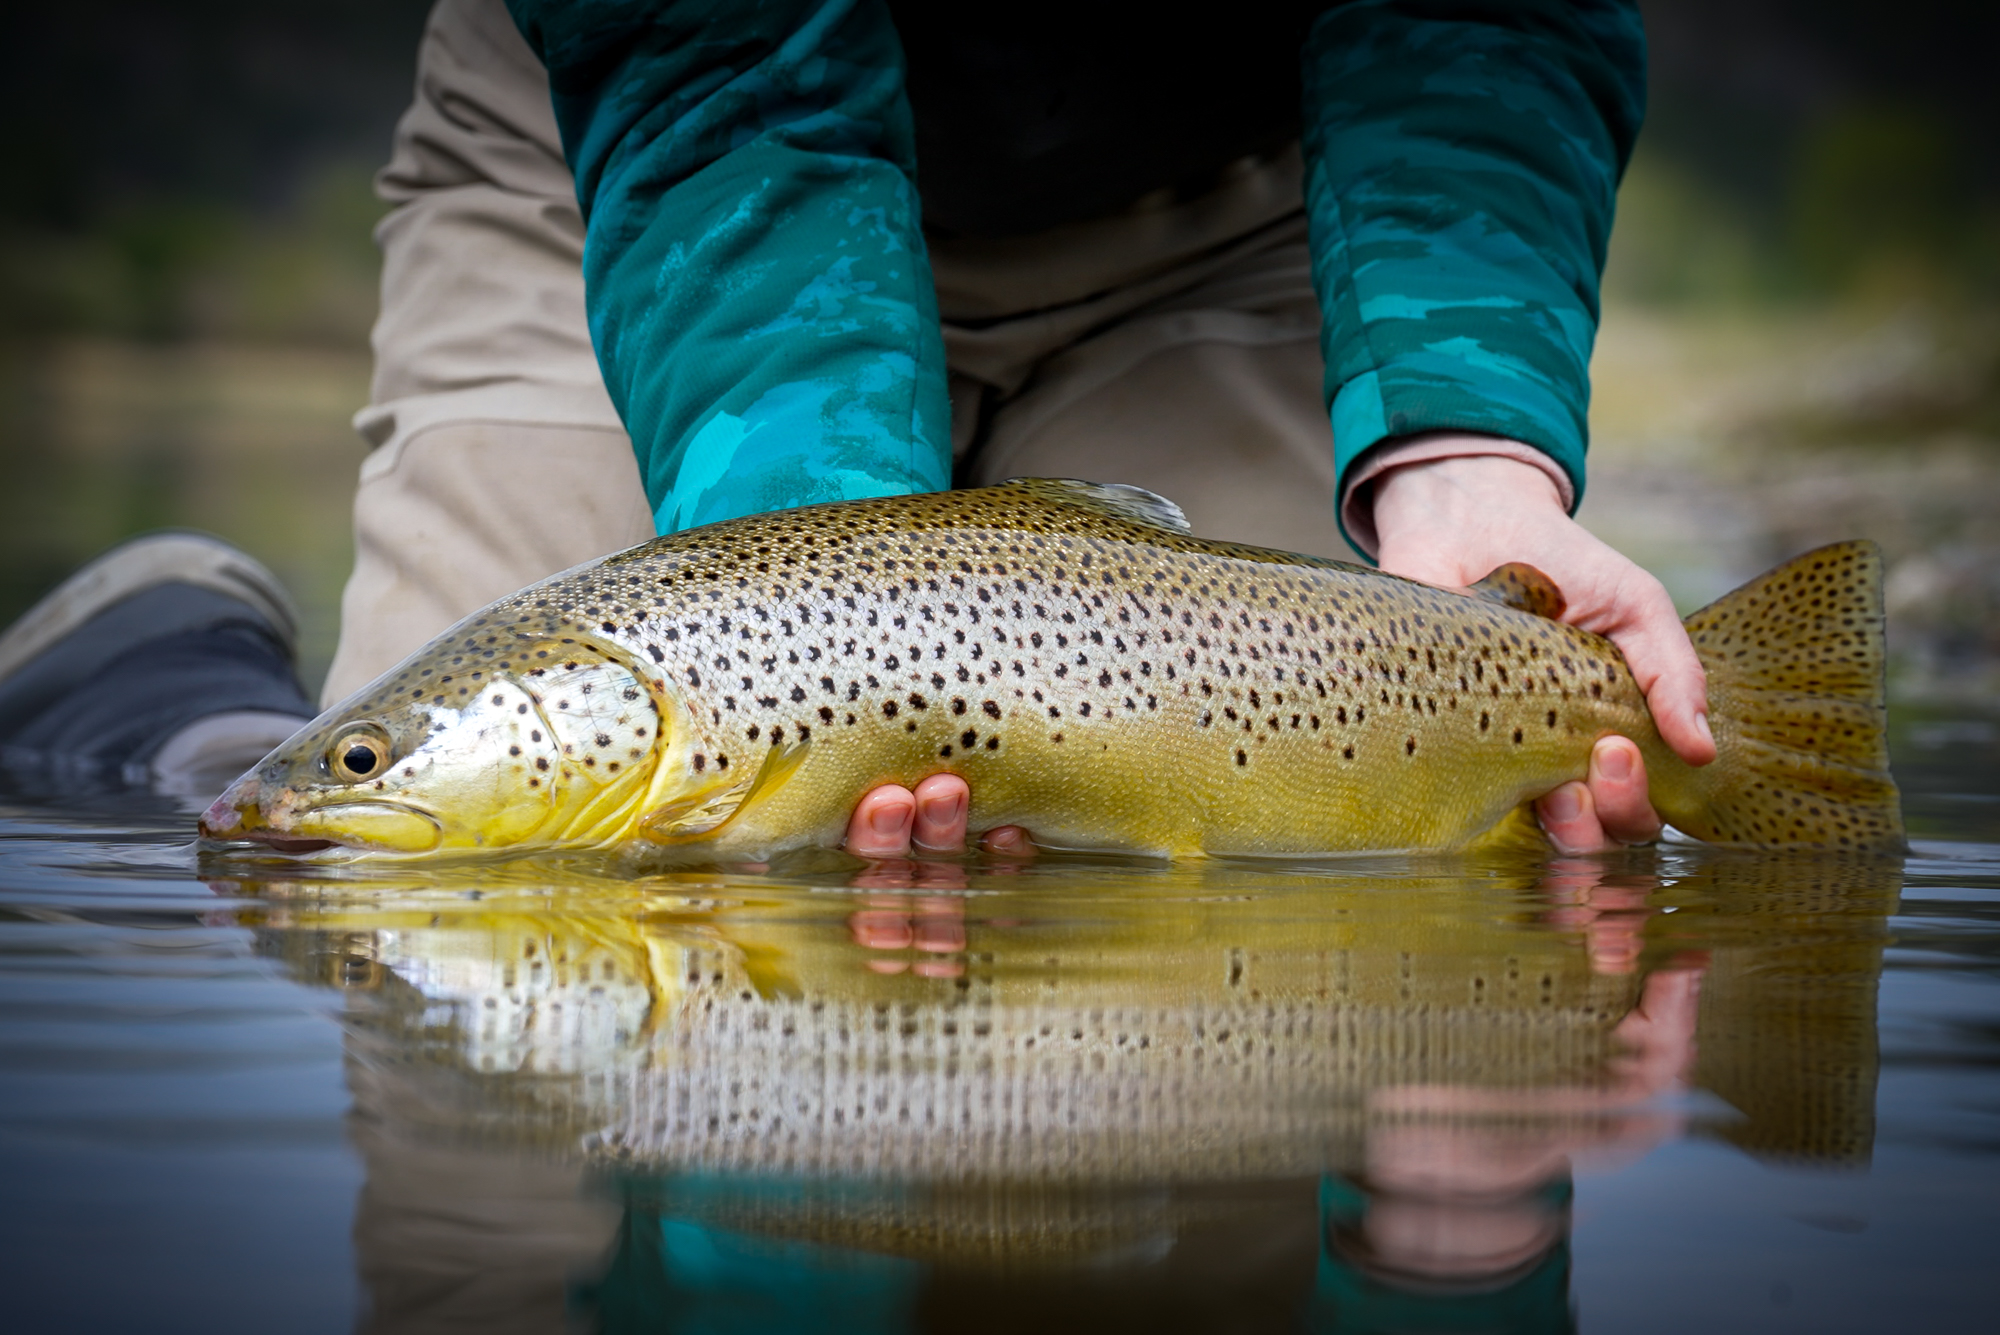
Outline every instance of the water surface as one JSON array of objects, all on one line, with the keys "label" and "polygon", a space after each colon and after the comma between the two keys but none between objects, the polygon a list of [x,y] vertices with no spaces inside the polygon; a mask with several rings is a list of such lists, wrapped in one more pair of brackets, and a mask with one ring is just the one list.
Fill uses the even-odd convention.
[{"label": "water surface", "polygon": [[577,862],[367,877],[195,857],[185,814],[145,800],[0,808],[0,1240],[11,1330],[1381,1331],[1986,1330],[1991,1322],[1991,1246],[2000,1217],[2000,732],[1980,718],[1906,720],[1897,741],[1915,847],[1906,861],[1736,856],[1679,844],[1598,860],[1379,859],[1187,865],[1076,859],[865,865],[830,855],[778,867],[613,879]]}]

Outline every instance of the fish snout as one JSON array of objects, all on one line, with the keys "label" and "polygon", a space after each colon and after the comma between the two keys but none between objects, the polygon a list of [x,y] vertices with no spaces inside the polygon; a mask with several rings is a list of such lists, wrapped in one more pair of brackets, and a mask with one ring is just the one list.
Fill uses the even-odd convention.
[{"label": "fish snout", "polygon": [[293,794],[290,789],[279,788],[269,804],[273,811],[267,813],[265,788],[254,773],[239,779],[203,812],[198,824],[198,832],[202,838],[228,842],[255,842],[282,853],[314,852],[334,846],[330,840],[295,836],[288,833],[287,811]]},{"label": "fish snout", "polygon": [[198,823],[200,837],[221,840],[237,840],[249,837],[249,831],[262,823],[259,810],[262,793],[261,783],[253,773],[239,778],[202,813]]},{"label": "fish snout", "polygon": [[225,840],[235,837],[242,823],[236,809],[225,800],[219,798],[200,817],[198,823],[198,835],[204,838]]}]

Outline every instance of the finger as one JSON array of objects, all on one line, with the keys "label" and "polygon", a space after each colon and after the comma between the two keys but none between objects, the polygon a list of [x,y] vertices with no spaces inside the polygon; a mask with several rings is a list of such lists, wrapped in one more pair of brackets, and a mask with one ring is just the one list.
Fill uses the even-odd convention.
[{"label": "finger", "polygon": [[1633,567],[1633,580],[1621,582],[1618,601],[1624,611],[1620,624],[1606,632],[1624,656],[1636,682],[1646,694],[1649,709],[1662,738],[1687,763],[1698,766],[1712,762],[1717,752],[1709,725],[1706,673],[1666,592],[1659,581]]},{"label": "finger", "polygon": [[986,852],[1016,859],[1029,859],[1034,857],[1037,851],[1029,833],[1025,828],[1017,826],[1002,826],[989,831],[981,837],[980,846]]},{"label": "finger", "polygon": [[969,805],[969,787],[963,778],[954,774],[935,774],[918,784],[914,793],[916,815],[912,835],[913,843],[923,850],[935,852],[957,851],[965,846]]},{"label": "finger", "polygon": [[1593,749],[1586,785],[1593,809],[1606,837],[1621,844],[1648,843],[1658,838],[1664,825],[1649,801],[1647,779],[1643,757],[1636,744],[1623,737],[1612,736],[1600,739]]},{"label": "finger", "polygon": [[883,785],[867,793],[857,805],[849,823],[845,845],[848,851],[865,858],[900,857],[908,852],[917,803],[910,790],[899,785]]},{"label": "finger", "polygon": [[1590,791],[1584,783],[1575,781],[1563,785],[1536,802],[1536,812],[1545,833],[1560,852],[1572,855],[1599,852],[1616,846],[1606,834],[1594,808]]}]

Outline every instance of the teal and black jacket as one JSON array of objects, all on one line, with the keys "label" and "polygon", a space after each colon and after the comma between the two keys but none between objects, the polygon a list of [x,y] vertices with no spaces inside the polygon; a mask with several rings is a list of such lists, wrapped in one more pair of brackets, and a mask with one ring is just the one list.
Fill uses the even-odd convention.
[{"label": "teal and black jacket", "polygon": [[[923,232],[905,41],[883,0],[507,0],[519,26],[550,72],[555,109],[586,221],[585,273],[591,331],[608,389],[629,430],[660,532],[798,504],[946,488],[951,464],[944,353]],[[1285,59],[1299,80],[1293,132],[1303,137],[1314,282],[1324,317],[1325,388],[1341,478],[1364,451],[1387,439],[1446,428],[1506,436],[1546,450],[1582,492],[1590,355],[1616,187],[1644,112],[1644,38],[1634,0],[1357,0],[1309,6]],[[1066,50],[1060,6],[1016,16],[1028,43],[1044,20],[1050,48]],[[1162,107],[1200,103],[1204,87],[1177,76],[1158,90]],[[1236,54],[1182,18],[1183,42]],[[1210,90],[1222,115],[1237,85],[1219,76]],[[1127,63],[1156,49],[1134,37]]]}]

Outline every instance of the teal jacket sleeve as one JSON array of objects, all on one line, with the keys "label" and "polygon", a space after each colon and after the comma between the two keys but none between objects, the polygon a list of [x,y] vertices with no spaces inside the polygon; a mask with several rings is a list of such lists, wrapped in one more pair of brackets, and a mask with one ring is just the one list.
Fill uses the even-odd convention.
[{"label": "teal jacket sleeve", "polygon": [[1618,183],[1644,114],[1645,50],[1640,17],[1632,0],[1358,0],[1319,17],[1303,55],[1307,203],[1315,287],[1322,310],[1325,383],[1341,487],[1356,459],[1379,442],[1422,432],[1457,430],[1510,437],[1548,452],[1583,493],[1589,361],[1598,318],[1598,291]]},{"label": "teal jacket sleeve", "polygon": [[557,119],[587,225],[584,264],[591,334],[609,392],[629,431],[659,532],[813,502],[941,489],[950,484],[949,411],[933,281],[919,226],[912,128],[900,46],[882,0],[507,0],[516,23],[548,69]]}]

